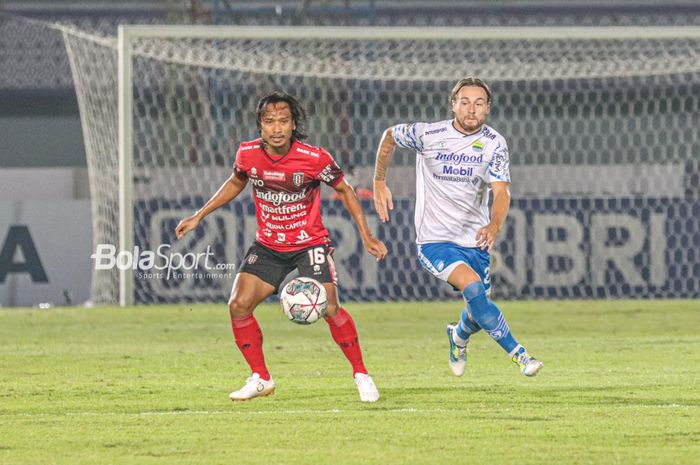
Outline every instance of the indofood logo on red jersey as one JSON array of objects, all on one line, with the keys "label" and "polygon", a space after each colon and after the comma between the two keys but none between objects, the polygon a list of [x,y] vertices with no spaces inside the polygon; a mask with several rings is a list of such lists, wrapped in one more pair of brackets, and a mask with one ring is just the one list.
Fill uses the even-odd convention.
[{"label": "indofood logo on red jersey", "polygon": [[297,202],[303,199],[306,195],[306,188],[300,191],[295,193],[267,191],[263,192],[259,190],[255,190],[255,194],[258,199],[266,201],[271,203],[277,206],[283,204]]}]

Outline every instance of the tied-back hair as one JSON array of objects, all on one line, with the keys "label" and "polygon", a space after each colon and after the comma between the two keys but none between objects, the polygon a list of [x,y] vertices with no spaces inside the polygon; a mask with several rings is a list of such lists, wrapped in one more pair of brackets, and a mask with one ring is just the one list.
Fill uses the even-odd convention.
[{"label": "tied-back hair", "polygon": [[267,105],[283,102],[289,106],[292,117],[296,127],[293,131],[291,137],[292,141],[297,140],[302,140],[308,137],[305,131],[306,113],[301,103],[294,97],[282,91],[274,91],[262,97],[259,101],[256,108],[257,122],[257,128],[261,131],[261,121]]},{"label": "tied-back hair", "polygon": [[450,102],[454,102],[458,93],[462,87],[481,87],[486,92],[487,96],[487,104],[490,104],[492,100],[492,95],[491,91],[489,87],[484,80],[470,76],[466,78],[461,79],[456,83],[451,92]]}]

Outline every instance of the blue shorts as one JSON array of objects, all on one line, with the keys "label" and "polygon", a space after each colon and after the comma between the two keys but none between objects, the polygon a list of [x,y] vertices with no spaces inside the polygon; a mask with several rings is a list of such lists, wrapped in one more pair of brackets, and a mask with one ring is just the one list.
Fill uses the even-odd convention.
[{"label": "blue shorts", "polygon": [[472,248],[463,247],[449,242],[434,243],[420,244],[417,247],[419,260],[423,268],[424,268],[436,277],[447,282],[449,275],[458,265],[463,263],[475,271],[480,277],[488,296],[491,291],[490,255],[486,250],[482,250],[478,247]]}]

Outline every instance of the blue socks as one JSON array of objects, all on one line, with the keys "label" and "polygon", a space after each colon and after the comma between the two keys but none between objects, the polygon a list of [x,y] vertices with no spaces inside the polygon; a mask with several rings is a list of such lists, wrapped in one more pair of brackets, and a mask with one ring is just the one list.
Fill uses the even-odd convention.
[{"label": "blue socks", "polygon": [[465,346],[468,342],[470,335],[475,333],[482,329],[469,317],[469,313],[465,307],[462,311],[459,323],[457,324],[455,333],[453,339],[456,344],[460,346]]},{"label": "blue socks", "polygon": [[[490,300],[486,296],[485,289],[481,281],[476,281],[466,286],[463,292],[463,295],[468,306],[469,312],[466,309],[462,311],[460,323],[457,328],[457,336],[461,339],[467,340],[470,334],[478,331],[479,327],[484,329],[507,353],[511,353],[518,345],[511,333],[503,315],[499,308]],[[472,315],[470,320],[468,312]]]}]

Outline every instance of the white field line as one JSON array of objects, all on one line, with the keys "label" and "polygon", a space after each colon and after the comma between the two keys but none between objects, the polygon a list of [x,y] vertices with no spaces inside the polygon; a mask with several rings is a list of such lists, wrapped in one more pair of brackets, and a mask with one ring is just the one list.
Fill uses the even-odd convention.
[{"label": "white field line", "polygon": [[[139,417],[152,416],[156,417],[161,416],[213,415],[277,415],[330,414],[359,413],[363,412],[397,414],[425,414],[454,412],[454,409],[435,408],[431,409],[411,408],[391,408],[384,409],[288,409],[256,411],[234,410],[184,410],[162,411],[126,412],[77,412],[55,413],[10,413],[0,414],[0,418],[5,417],[109,417],[126,416]],[[670,403],[672,404],[648,405],[628,405],[623,407],[638,409],[642,408],[655,409],[686,409],[694,406],[684,404]]]},{"label": "white field line", "polygon": [[[186,410],[164,411],[124,412],[79,412],[53,413],[16,413],[0,414],[0,417],[9,417],[13,416],[22,417],[59,417],[64,416],[69,417],[134,416],[166,416],[189,415],[264,415],[268,414],[279,415],[322,414],[355,413],[361,412],[364,410],[346,409],[329,409],[325,410],[321,409],[284,409],[282,410],[248,411],[230,410]],[[440,408],[432,409],[401,408],[397,409],[369,410],[384,413],[443,413],[453,410]]]}]

